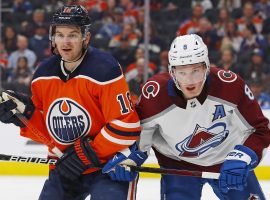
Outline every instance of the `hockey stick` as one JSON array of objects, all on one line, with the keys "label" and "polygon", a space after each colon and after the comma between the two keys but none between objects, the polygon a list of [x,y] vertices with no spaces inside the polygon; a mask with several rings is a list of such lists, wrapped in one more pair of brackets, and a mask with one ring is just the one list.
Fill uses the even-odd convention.
[{"label": "hockey stick", "polygon": [[[186,170],[169,169],[159,168],[144,167],[140,166],[136,166],[128,165],[132,171],[159,174],[170,175],[189,176],[196,177],[212,179],[218,179],[220,174],[219,173],[209,172],[192,171]],[[57,160],[55,159],[49,159],[45,158],[33,157],[20,156],[10,155],[0,154],[0,160],[14,162],[32,163],[47,164],[55,164]]]},{"label": "hockey stick", "polygon": [[[46,145],[47,145],[52,152],[55,153],[56,156],[60,158],[63,154],[55,145],[52,140],[50,140],[41,133],[36,127],[32,125],[26,117],[16,108],[17,109],[12,110],[12,111],[25,126],[37,137],[44,142],[42,143]],[[11,99],[17,104],[17,107],[24,107],[25,105],[21,102],[20,102],[13,97],[7,94],[8,93],[3,93],[2,95],[6,95],[6,98]],[[5,101],[3,100],[5,99],[1,96],[1,102]]]}]

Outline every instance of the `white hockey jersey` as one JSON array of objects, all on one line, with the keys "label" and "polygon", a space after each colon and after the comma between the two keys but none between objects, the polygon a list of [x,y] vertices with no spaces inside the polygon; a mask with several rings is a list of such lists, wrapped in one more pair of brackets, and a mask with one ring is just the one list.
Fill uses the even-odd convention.
[{"label": "white hockey jersey", "polygon": [[226,71],[215,68],[211,69],[202,92],[198,97],[186,101],[179,90],[177,90],[173,81],[168,73],[159,74],[149,79],[142,88],[142,94],[137,105],[137,109],[141,122],[143,128],[140,139],[140,149],[147,152],[152,146],[160,165],[172,168],[183,167],[193,170],[199,170],[218,171],[221,164],[228,153],[238,144],[242,144],[254,150],[261,160],[263,152],[270,144],[270,131],[268,127],[269,120],[264,117],[260,108],[252,93],[248,87],[240,77],[230,71]]}]

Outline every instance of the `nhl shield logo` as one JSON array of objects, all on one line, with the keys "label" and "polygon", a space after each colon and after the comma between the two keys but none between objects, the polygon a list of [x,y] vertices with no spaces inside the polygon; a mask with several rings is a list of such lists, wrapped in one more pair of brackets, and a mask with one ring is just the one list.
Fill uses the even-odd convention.
[{"label": "nhl shield logo", "polygon": [[54,101],[49,108],[46,120],[47,126],[50,134],[58,143],[63,144],[72,144],[75,140],[84,135],[88,133],[91,127],[91,119],[89,113],[80,105],[72,99],[65,98],[61,98]]}]

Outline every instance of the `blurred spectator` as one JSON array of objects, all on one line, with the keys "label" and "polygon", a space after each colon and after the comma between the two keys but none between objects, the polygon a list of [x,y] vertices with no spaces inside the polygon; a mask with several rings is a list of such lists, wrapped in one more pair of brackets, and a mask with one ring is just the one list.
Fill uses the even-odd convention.
[{"label": "blurred spectator", "polygon": [[109,44],[109,48],[113,49],[114,48],[119,47],[121,43],[120,39],[123,37],[127,37],[130,46],[135,47],[137,46],[138,42],[139,39],[137,35],[134,31],[134,29],[133,25],[129,24],[124,24],[123,29],[121,33],[115,36],[110,40]]},{"label": "blurred spectator", "polygon": [[12,53],[11,52],[16,50],[17,35],[15,30],[13,26],[7,26],[4,28],[4,32],[3,41],[8,54]]},{"label": "blurred spectator", "polygon": [[30,14],[32,13],[33,7],[30,1],[22,0],[13,0],[13,4],[12,8],[14,13],[16,14],[20,13],[29,15]]},{"label": "blurred spectator", "polygon": [[266,47],[267,43],[265,39],[262,34],[257,34],[255,28],[252,24],[249,24],[244,28],[243,33],[243,39],[240,45],[240,50],[238,54],[238,62],[241,62],[239,63],[244,64],[248,62],[250,57],[250,55],[255,48],[263,49]]},{"label": "blurred spectator", "polygon": [[128,36],[124,35],[120,37],[120,46],[118,47],[113,49],[111,53],[118,61],[122,67],[124,73],[127,67],[130,63],[134,62],[135,59],[134,56],[136,49],[136,47],[131,46],[129,41]]},{"label": "blurred spectator", "polygon": [[230,19],[230,15],[229,10],[228,10],[225,8],[221,8],[219,11],[217,22],[214,24],[214,28],[216,29],[218,36],[223,37],[226,35],[226,31],[228,23],[229,23],[231,18]]},{"label": "blurred spectator", "polygon": [[270,109],[270,98],[269,94],[266,93],[264,87],[265,89],[262,79],[258,78],[256,79],[251,79],[248,83],[249,86],[255,98],[258,102],[262,109]]},{"label": "blurred spectator", "polygon": [[8,55],[6,50],[5,47],[4,43],[0,41],[0,65],[6,69],[7,68],[8,60]]},{"label": "blurred spectator", "polygon": [[266,48],[264,50],[264,59],[266,63],[270,66],[270,55],[269,57],[270,53],[270,34],[267,34],[266,37],[266,43],[267,41]]},{"label": "blurred spectator", "polygon": [[124,21],[127,23],[132,22],[136,22],[138,18],[138,11],[139,7],[137,5],[136,7],[135,1],[131,0],[120,0],[120,5],[124,10]]},{"label": "blurred spectator", "polygon": [[[163,40],[158,36],[156,29],[153,23],[151,25],[150,23],[149,36],[149,44],[148,48],[150,60],[156,63],[158,63],[159,58],[159,54],[164,48],[165,50],[165,45]],[[138,48],[144,49],[145,48],[144,43],[144,37],[141,37],[141,38],[138,43]]]},{"label": "blurred spectator", "polygon": [[32,77],[32,71],[29,67],[28,65],[28,61],[26,57],[19,57],[17,61],[17,65],[13,71],[12,72],[10,79],[9,79],[7,84],[2,86],[6,89],[16,90],[16,91],[28,94],[30,94],[30,85]]},{"label": "blurred spectator", "polygon": [[220,46],[220,39],[218,35],[217,34],[216,30],[211,23],[206,17],[202,17],[199,21],[198,26],[198,31],[195,33],[202,37],[203,40],[207,46],[210,52],[211,51],[215,51],[219,50]]},{"label": "blurred spectator", "polygon": [[169,63],[168,58],[168,52],[169,51],[166,50],[162,51],[159,55],[159,62],[158,69],[158,73],[168,72],[168,67]]},{"label": "blurred spectator", "polygon": [[2,87],[3,83],[7,81],[7,77],[8,77],[7,75],[7,71],[5,67],[0,63],[0,88],[2,91]]},{"label": "blurred spectator", "polygon": [[236,25],[237,23],[239,33],[242,34],[248,25],[253,24],[255,28],[256,32],[257,33],[261,33],[262,29],[263,21],[263,19],[255,15],[253,5],[251,2],[248,2],[244,4],[243,11],[243,16],[240,18],[236,20]]},{"label": "blurred spectator", "polygon": [[241,8],[241,0],[219,0],[218,7],[219,8],[221,9],[224,8],[230,11],[231,12],[235,9]]},{"label": "blurred spectator", "polygon": [[[135,59],[136,61],[140,58],[144,58],[144,52],[145,54],[144,48],[137,48],[136,51],[135,55]],[[157,71],[157,67],[155,63],[151,62],[151,59],[149,62],[149,71],[153,74]],[[134,71],[132,70],[136,69],[136,62],[132,62],[134,63],[130,63],[126,69],[125,73],[127,74],[128,73],[131,71]]]},{"label": "blurred spectator", "polygon": [[186,20],[183,22],[181,22],[181,24],[177,32],[177,35],[182,35],[196,33],[198,31],[199,21],[203,16],[204,12],[203,13],[203,8],[201,4],[197,3],[192,8],[192,14],[191,18]]},{"label": "blurred spectator", "polygon": [[108,9],[108,5],[106,1],[104,0],[88,0],[84,1],[81,2],[84,2],[79,4],[83,5],[88,11],[92,12],[96,12],[100,13],[103,12]]},{"label": "blurred spectator", "polygon": [[234,20],[231,20],[227,23],[226,28],[226,32],[224,37],[222,38],[221,43],[221,51],[225,49],[233,49],[233,51],[237,53],[238,52],[240,51],[240,46],[243,39],[240,35],[237,30],[237,28],[236,24]]},{"label": "blurred spectator", "polygon": [[30,24],[30,29],[29,31],[31,32],[31,36],[33,36],[35,33],[36,28],[43,27],[45,28],[47,34],[48,34],[49,26],[47,22],[45,20],[45,11],[42,9],[36,9],[33,14],[32,18],[32,22]]},{"label": "blurred spectator", "polygon": [[257,16],[263,19],[269,18],[270,16],[270,2],[267,0],[260,0],[260,1],[255,3],[254,6],[254,10]]},{"label": "blurred spectator", "polygon": [[[131,94],[131,95],[133,102],[136,101],[136,100],[141,93],[141,89],[140,87],[141,85],[144,81],[144,64],[145,60],[144,58],[140,58],[136,60],[136,68],[129,72],[125,74],[126,80],[128,83]],[[150,77],[153,75],[149,70],[148,77]]]},{"label": "blurred spectator", "polygon": [[100,29],[95,37],[99,37],[109,39],[121,33],[123,24],[123,9],[118,7],[116,7],[113,11],[112,13],[111,20],[106,22],[105,23]]},{"label": "blurred spectator", "polygon": [[220,68],[225,69],[223,70],[228,70],[232,71],[236,73],[238,73],[238,69],[236,64],[235,61],[236,60],[233,54],[233,51],[229,49],[226,49],[221,52],[221,57],[220,61],[219,61],[217,66]]},{"label": "blurred spectator", "polygon": [[240,75],[246,80],[256,79],[260,79],[264,80],[268,78],[270,74],[270,70],[269,66],[265,63],[263,59],[264,55],[263,51],[260,49],[257,48],[253,50],[250,61],[246,63],[246,66],[242,65],[241,64],[240,71]]},{"label": "blurred spectator", "polygon": [[209,9],[212,9],[213,8],[213,4],[212,4],[211,0],[192,0],[192,4],[191,5],[192,7],[199,3],[201,4],[203,8],[203,12],[204,12]]},{"label": "blurred spectator", "polygon": [[49,40],[46,27],[42,26],[39,26],[35,28],[35,32],[34,36],[30,38],[29,43],[29,49],[31,49],[36,54],[37,58],[37,63],[48,57],[50,55],[51,55],[50,51]]},{"label": "blurred spectator", "polygon": [[19,57],[23,57],[23,56],[27,58],[30,69],[34,69],[34,64],[35,66],[36,60],[37,60],[36,55],[32,50],[28,49],[28,41],[27,37],[26,37],[22,35],[18,35],[17,38],[17,50],[11,53],[8,59],[8,68],[11,69],[15,68],[17,66],[17,62]]}]

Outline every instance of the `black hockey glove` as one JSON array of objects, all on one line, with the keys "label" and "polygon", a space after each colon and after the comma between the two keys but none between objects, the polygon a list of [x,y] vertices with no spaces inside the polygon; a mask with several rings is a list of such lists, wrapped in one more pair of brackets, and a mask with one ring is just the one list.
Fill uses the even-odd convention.
[{"label": "black hockey glove", "polygon": [[32,116],[34,112],[35,108],[31,98],[24,94],[9,90],[5,91],[1,92],[0,103],[0,121],[4,123],[12,123],[17,126],[21,127],[25,127],[25,126],[19,119],[15,114],[15,113],[19,111],[21,113],[29,120]]},{"label": "black hockey glove", "polygon": [[56,172],[60,174],[62,176],[73,181],[74,181],[79,178],[81,174],[85,171],[90,168],[100,167],[100,162],[95,152],[92,148],[90,144],[90,140],[91,141],[89,137],[85,137],[78,139],[75,143],[66,150],[61,158],[57,161],[56,166]]}]

